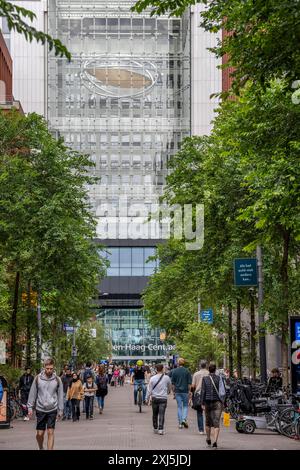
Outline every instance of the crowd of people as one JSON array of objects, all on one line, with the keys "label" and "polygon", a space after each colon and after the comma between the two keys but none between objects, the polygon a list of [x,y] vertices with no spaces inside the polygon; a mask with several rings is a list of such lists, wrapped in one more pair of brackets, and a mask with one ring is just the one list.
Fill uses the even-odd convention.
[{"label": "crowd of people", "polygon": [[[19,381],[19,391],[25,422],[31,418],[35,409],[36,417],[36,437],[39,449],[43,450],[45,433],[47,428],[47,449],[52,450],[54,445],[54,431],[57,419],[79,421],[82,410],[87,420],[94,420],[94,410],[98,409],[99,414],[103,414],[105,399],[110,387],[123,387],[125,382],[133,384],[133,400],[136,405],[138,388],[141,387],[143,404],[152,407],[152,415],[153,433],[161,435],[165,434],[165,416],[167,407],[168,397],[171,393],[177,404],[178,429],[188,429],[188,416],[190,406],[196,411],[198,430],[201,435],[206,435],[206,443],[208,447],[217,448],[220,429],[220,421],[224,405],[226,383],[229,377],[225,370],[225,375],[218,373],[215,364],[202,361],[199,366],[199,370],[192,375],[185,366],[184,358],[179,358],[178,363],[172,367],[161,364],[144,365],[143,361],[139,360],[133,365],[105,363],[99,365],[88,362],[80,371],[72,369],[69,365],[65,366],[58,376],[54,369],[54,361],[50,358],[45,361],[43,370],[34,377],[28,366]],[[279,387],[283,385],[278,369],[273,369],[268,387]]]}]

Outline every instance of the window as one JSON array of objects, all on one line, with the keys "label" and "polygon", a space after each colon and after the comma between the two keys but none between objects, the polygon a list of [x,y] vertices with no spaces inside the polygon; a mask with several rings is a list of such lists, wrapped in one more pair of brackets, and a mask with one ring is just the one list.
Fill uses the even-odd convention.
[{"label": "window", "polygon": [[156,260],[146,263],[149,256],[155,256],[155,247],[112,247],[107,249],[108,253],[109,254],[101,253],[102,256],[107,258],[110,263],[110,266],[107,270],[107,276],[150,276],[158,265]]}]

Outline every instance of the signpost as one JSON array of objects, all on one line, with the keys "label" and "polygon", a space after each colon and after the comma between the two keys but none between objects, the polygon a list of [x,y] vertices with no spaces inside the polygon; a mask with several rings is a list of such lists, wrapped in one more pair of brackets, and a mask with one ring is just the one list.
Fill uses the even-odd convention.
[{"label": "signpost", "polygon": [[200,313],[200,321],[205,322],[211,324],[213,323],[213,309],[209,308],[211,309],[201,310]]},{"label": "signpost", "polygon": [[240,287],[244,287],[257,286],[257,262],[256,258],[239,258],[234,260],[234,282],[235,286]]}]

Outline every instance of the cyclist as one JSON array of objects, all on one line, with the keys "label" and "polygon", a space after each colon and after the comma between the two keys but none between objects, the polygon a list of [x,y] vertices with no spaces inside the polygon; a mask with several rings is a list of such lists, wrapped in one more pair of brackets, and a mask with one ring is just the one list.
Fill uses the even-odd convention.
[{"label": "cyclist", "polygon": [[146,397],[145,376],[145,369],[143,365],[143,361],[142,360],[138,360],[132,374],[131,378],[131,382],[134,386],[134,400],[135,406],[137,403],[137,394],[138,388],[141,384],[142,385],[143,395],[143,403],[146,404]]}]

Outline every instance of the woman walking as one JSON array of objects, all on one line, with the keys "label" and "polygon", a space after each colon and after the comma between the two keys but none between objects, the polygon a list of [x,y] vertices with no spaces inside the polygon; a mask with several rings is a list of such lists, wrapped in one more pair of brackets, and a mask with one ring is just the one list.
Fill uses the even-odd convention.
[{"label": "woman walking", "polygon": [[78,421],[79,421],[80,415],[80,401],[82,401],[84,396],[84,391],[83,386],[78,374],[73,372],[72,376],[72,380],[70,383],[67,393],[67,400],[71,400],[72,416],[73,422]]},{"label": "woman walking", "polygon": [[106,376],[104,367],[100,366],[99,367],[99,372],[96,378],[96,384],[97,388],[96,395],[97,400],[99,409],[99,413],[102,414],[104,407],[104,399],[108,392],[108,385],[109,381],[107,375]]}]

